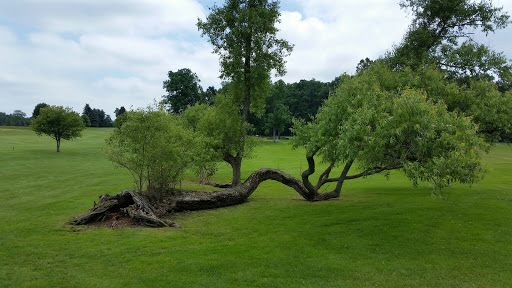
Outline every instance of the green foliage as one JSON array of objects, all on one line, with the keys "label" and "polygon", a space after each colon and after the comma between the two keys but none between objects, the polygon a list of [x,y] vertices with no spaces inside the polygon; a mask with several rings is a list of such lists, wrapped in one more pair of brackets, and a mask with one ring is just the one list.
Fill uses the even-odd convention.
[{"label": "green foliage", "polygon": [[226,155],[240,155],[244,157],[250,156],[253,149],[257,142],[253,137],[247,136],[247,131],[250,127],[248,123],[241,125],[242,121],[239,106],[233,101],[233,97],[222,94],[218,94],[215,99],[215,103],[212,107],[204,104],[197,104],[184,111],[180,117],[182,125],[186,128],[195,131],[196,133],[205,137],[202,155],[205,158],[203,163],[209,165],[213,162],[218,162],[223,161]]},{"label": "green foliage", "polygon": [[203,98],[205,103],[213,104],[213,99],[214,101],[215,96],[217,93],[217,91],[214,86],[209,86],[203,93]]},{"label": "green foliage", "polygon": [[309,80],[301,80],[298,82],[292,83],[287,85],[287,92],[289,105],[292,117],[303,119],[308,121],[312,119],[324,101],[328,98],[331,86],[331,83],[322,82],[314,79]]},{"label": "green foliage", "polygon": [[271,130],[273,137],[275,143],[277,141],[276,137],[276,133],[279,135],[286,127],[291,121],[291,114],[289,109],[285,102],[287,94],[287,87],[284,81],[280,80],[273,84],[270,95],[266,100],[266,108],[265,121],[266,131],[267,135]]},{"label": "green foliage", "polygon": [[290,135],[290,130],[291,118],[302,119],[309,121],[315,115],[325,99],[327,99],[330,91],[335,89],[339,84],[341,77],[337,77],[332,82],[322,82],[314,79],[308,80],[302,80],[292,83],[285,83],[281,80],[272,84],[269,95],[265,100],[265,112],[263,116],[251,114],[249,121],[253,126],[254,133],[262,135],[272,135],[274,124],[278,132],[282,132],[286,135]]},{"label": "green foliage", "polygon": [[450,112],[442,100],[436,101],[420,90],[407,89],[404,83],[411,84],[416,80],[421,81],[416,75],[404,72],[393,72],[373,64],[371,68],[352,78],[346,74],[342,80],[342,84],[334,94],[325,102],[312,123],[296,122],[295,132],[297,136],[294,140],[295,146],[304,146],[309,156],[318,155],[327,163],[342,163],[355,160],[362,171],[370,171],[401,169],[415,184],[419,180],[432,182],[438,191],[454,182],[470,184],[477,180],[483,171],[480,158],[482,151],[487,151],[487,146],[477,133],[478,127],[468,117],[456,112]]},{"label": "green foliage", "polygon": [[365,59],[361,59],[359,63],[357,64],[356,69],[356,73],[359,73],[367,69],[372,65],[374,61],[370,60],[367,56]]},{"label": "green foliage", "polygon": [[117,128],[120,128],[127,119],[128,117],[126,113],[126,112],[122,114],[118,116],[117,116],[113,123],[113,126]]},{"label": "green foliage", "polygon": [[114,112],[116,117],[116,118],[122,115],[127,112],[124,106],[119,107],[121,108],[116,108]]},{"label": "green foliage", "polygon": [[49,105],[45,103],[40,103],[36,105],[33,111],[32,118],[35,119],[40,113],[40,109],[46,107],[50,106]]},{"label": "green foliage", "polygon": [[81,115],[82,120],[85,126],[85,127],[89,127],[91,126],[91,122],[89,118],[86,114],[82,114],[84,115]]},{"label": "green foliage", "polygon": [[[198,102],[205,103],[206,101],[203,96],[205,96],[202,88],[199,84],[200,80],[197,75],[187,68],[183,68],[175,72],[171,71],[168,72],[168,80],[163,81],[163,87],[167,92],[167,94],[163,96],[163,102],[169,106],[169,111],[178,114],[184,111],[189,106],[193,105]],[[212,91],[208,90],[211,95]]]},{"label": "green foliage", "polygon": [[[471,118],[474,123],[478,125],[478,132],[490,143],[503,140],[500,135],[509,135],[512,130],[512,114],[507,111],[512,111],[512,97],[510,92],[505,93],[501,93],[495,83],[489,82],[482,80],[472,80],[466,85],[461,86],[433,65],[429,66],[427,65],[415,71],[409,68],[398,71],[393,71],[382,62],[376,62],[367,73],[372,75],[374,79],[383,90],[398,93],[404,89],[409,88],[424,92],[429,100],[430,99],[435,103],[442,101],[447,107],[447,111],[455,111]],[[347,75],[345,79],[351,79]]]},{"label": "green foliage", "polygon": [[160,108],[156,109],[149,107],[145,109],[140,109],[125,113],[126,119],[121,127],[115,130],[107,140],[105,151],[108,159],[119,166],[127,169],[132,174],[137,190],[142,191],[145,187],[150,192],[162,193],[177,185],[186,169],[194,162],[196,156],[200,151],[195,139],[196,135],[177,124],[175,116],[168,114]]},{"label": "green foliage", "polygon": [[276,37],[278,30],[275,24],[280,22],[279,1],[233,0],[227,0],[222,8],[214,5],[211,9],[205,22],[199,19],[197,25],[203,36],[207,35],[214,48],[214,52],[220,56],[221,79],[230,80],[233,84],[233,89],[238,92],[234,94],[243,107],[242,117],[246,122],[250,108],[252,112],[258,111],[268,93],[270,82],[270,71],[275,70],[277,75],[284,75],[286,71],[284,57],[291,53],[293,46],[286,41]]},{"label": "green foliage", "polygon": [[458,48],[451,45],[442,45],[440,49],[439,63],[443,66],[446,71],[449,78],[457,79],[460,85],[467,85],[473,80],[494,81],[496,76],[501,81],[512,82],[512,67],[508,62],[504,53],[497,53],[484,45],[473,43],[469,41],[465,41]]},{"label": "green foliage", "polygon": [[509,15],[500,7],[494,7],[491,1],[479,1],[467,0],[453,1],[431,0],[403,0],[400,4],[402,8],[410,10],[414,18],[403,40],[392,52],[388,60],[393,68],[403,69],[408,66],[417,69],[426,63],[433,63],[447,72],[449,76],[457,78],[462,83],[468,83],[470,79],[483,79],[492,80],[496,75],[502,83],[510,83],[511,79],[512,67],[508,62],[503,53],[496,53],[489,48],[476,42],[473,35],[479,32],[487,34],[506,27],[510,22]]},{"label": "green foliage", "polygon": [[81,132],[86,128],[81,117],[69,107],[64,108],[61,106],[50,106],[39,109],[40,115],[32,121],[32,128],[38,136],[44,134],[49,136],[56,140],[57,144],[57,152],[60,152],[60,143],[62,139],[66,140],[70,140],[81,136]]}]

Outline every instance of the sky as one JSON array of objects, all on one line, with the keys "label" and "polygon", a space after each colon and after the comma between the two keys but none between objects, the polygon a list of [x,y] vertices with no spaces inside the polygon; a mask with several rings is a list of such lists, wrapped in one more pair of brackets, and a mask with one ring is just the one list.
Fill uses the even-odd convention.
[{"label": "sky", "polygon": [[[114,119],[114,109],[122,106],[133,109],[148,106],[165,94],[162,83],[167,77],[167,72],[189,67],[198,76],[204,88],[211,86],[220,87],[218,58],[206,38],[202,38],[196,26],[198,18],[205,19],[210,6],[224,4],[221,0],[3,0],[0,3],[0,112],[11,113],[18,108],[31,117],[34,107],[39,103],[69,107],[80,113],[87,102],[92,108],[102,109]],[[344,73],[354,73],[359,60],[365,58],[376,59],[400,41],[411,20],[407,12],[399,7],[398,0],[281,0],[281,19],[278,36],[295,45],[293,52],[286,60],[288,73],[282,79],[288,83],[312,79],[327,82]],[[512,26],[486,38],[481,36],[480,42],[487,44],[512,59]],[[512,0],[494,0],[495,6],[502,6],[512,16]]]}]

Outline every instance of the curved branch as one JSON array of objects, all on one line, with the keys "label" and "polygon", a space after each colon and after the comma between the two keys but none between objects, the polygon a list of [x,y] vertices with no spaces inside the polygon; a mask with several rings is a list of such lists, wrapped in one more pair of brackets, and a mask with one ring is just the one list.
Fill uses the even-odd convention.
[{"label": "curved branch", "polygon": [[309,180],[309,176],[310,176],[315,173],[315,164],[314,155],[312,156],[308,156],[306,157],[308,164],[308,169],[303,172],[301,176],[302,176],[302,182],[306,189],[312,192],[315,191],[317,191],[313,185]]},{"label": "curved branch", "polygon": [[300,194],[305,199],[309,201],[315,201],[316,194],[306,188],[300,180],[280,170],[268,168],[261,168],[250,175],[244,183],[236,187],[215,191],[188,191],[176,193],[173,196],[172,210],[177,212],[182,211],[187,211],[209,209],[235,205],[244,203],[257,188],[261,183],[267,180],[272,180],[277,181],[292,188]]},{"label": "curved branch", "polygon": [[334,165],[334,164],[332,161],[331,163],[327,169],[320,175],[316,186],[315,187],[316,190],[320,189],[326,182],[329,178],[330,172],[331,172]]}]

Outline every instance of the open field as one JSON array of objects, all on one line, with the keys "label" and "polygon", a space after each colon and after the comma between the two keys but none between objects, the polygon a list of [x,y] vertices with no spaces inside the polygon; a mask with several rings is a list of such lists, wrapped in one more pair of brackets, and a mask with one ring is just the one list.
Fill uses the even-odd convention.
[{"label": "open field", "polygon": [[[86,129],[83,137],[74,141],[63,141],[60,153],[56,153],[56,142],[48,137],[38,137],[29,129],[0,127],[0,287],[370,287],[512,287],[512,146],[498,144],[486,158],[489,171],[484,180],[473,186],[458,185],[446,190],[448,201],[432,198],[427,184],[415,188],[400,173],[393,173],[388,181],[382,176],[349,181],[344,185],[341,200],[313,203],[306,202],[293,190],[276,182],[264,182],[246,204],[221,209],[180,214],[175,220],[185,228],[172,229],[126,228],[122,229],[80,228],[65,225],[73,216],[86,211],[101,194],[117,192],[132,187],[130,175],[107,161],[100,150],[111,129]],[[246,161],[243,167],[244,176],[261,167],[279,168],[296,176],[307,165],[302,151],[293,151],[288,144],[264,142],[255,153],[257,157]],[[230,171],[223,165],[215,181],[229,181]],[[191,174],[184,183],[188,185],[195,179]]]}]

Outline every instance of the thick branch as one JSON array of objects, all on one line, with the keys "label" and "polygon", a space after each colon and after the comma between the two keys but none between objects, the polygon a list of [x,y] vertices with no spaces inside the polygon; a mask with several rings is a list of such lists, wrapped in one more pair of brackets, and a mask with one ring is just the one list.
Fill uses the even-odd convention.
[{"label": "thick branch", "polygon": [[302,180],[303,184],[306,188],[308,190],[312,192],[315,191],[317,191],[313,185],[309,180],[309,176],[310,176],[315,173],[315,163],[314,156],[308,156],[306,157],[308,164],[308,169],[304,171],[303,172],[301,176],[302,176]]}]

